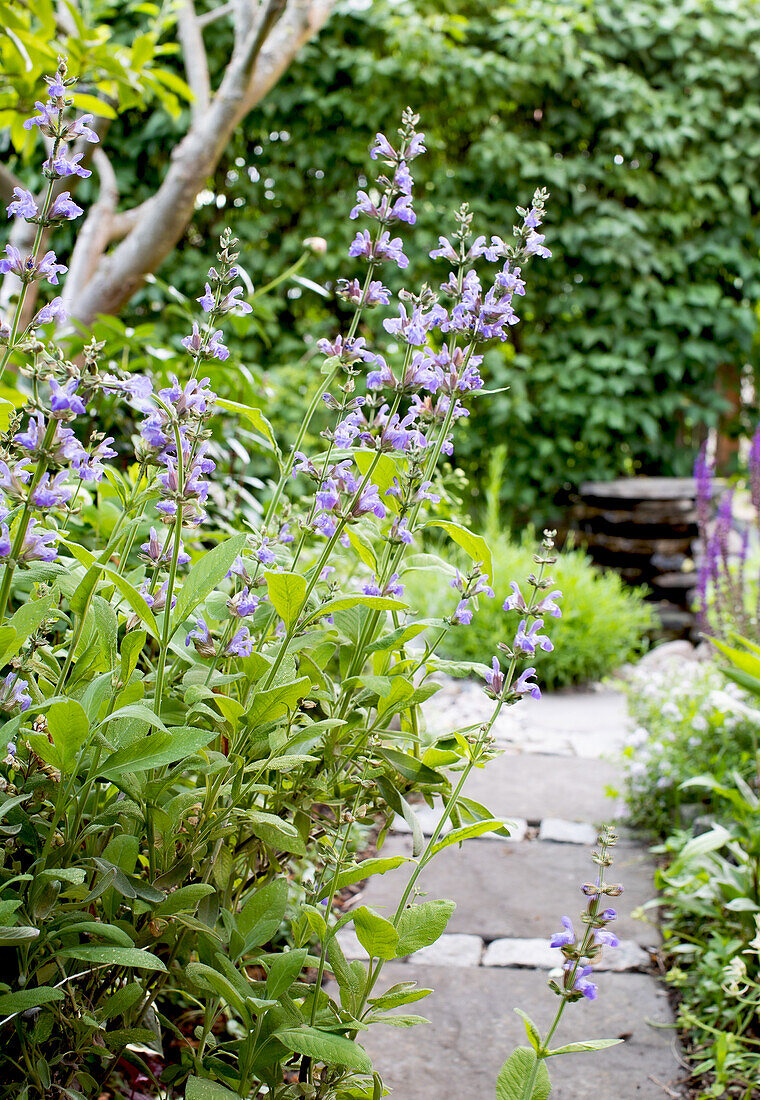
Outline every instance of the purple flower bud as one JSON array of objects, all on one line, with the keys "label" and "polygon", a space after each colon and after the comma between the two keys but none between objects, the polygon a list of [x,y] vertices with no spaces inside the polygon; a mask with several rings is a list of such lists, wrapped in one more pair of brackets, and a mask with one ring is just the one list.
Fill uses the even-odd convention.
[{"label": "purple flower bud", "polygon": [[63,304],[63,300],[60,296],[56,296],[48,303],[37,312],[32,321],[32,327],[43,325],[55,321],[60,324],[66,321],[68,314]]},{"label": "purple flower bud", "polygon": [[60,194],[55,200],[49,212],[48,216],[49,220],[73,220],[79,217],[83,213],[83,209],[79,206],[71,199],[70,192],[66,191]]},{"label": "purple flower bud", "polygon": [[227,646],[225,651],[228,656],[247,657],[251,655],[254,649],[255,643],[247,627],[243,625],[235,634]]},{"label": "purple flower bud", "polygon": [[546,652],[551,652],[554,648],[553,644],[547,636],[539,633],[543,626],[543,619],[536,619],[528,628],[525,618],[520,623],[514,641],[514,649],[529,655],[534,655],[537,645]]},{"label": "purple flower bud", "polygon": [[49,157],[44,163],[43,168],[49,174],[63,178],[73,175],[82,178],[88,178],[92,174],[90,170],[82,167],[79,162],[83,159],[83,153],[77,153],[68,158],[64,154],[63,150],[59,150],[54,157]]},{"label": "purple flower bud", "polygon": [[[594,972],[591,966],[586,966],[578,970],[573,981],[572,988],[581,993],[586,998],[590,1000],[596,999],[598,991],[598,987],[588,979],[588,975]],[[572,971],[577,964],[568,959],[563,968],[568,972]]]},{"label": "purple flower bud", "polygon": [[471,623],[473,616],[473,611],[468,600],[465,599],[460,601],[453,615],[453,621],[458,624],[467,625]]},{"label": "purple flower bud", "polygon": [[501,695],[504,685],[504,676],[501,670],[498,658],[495,655],[492,659],[492,665],[491,669],[485,672],[484,677],[486,683],[491,692],[497,699]]},{"label": "purple flower bud", "polygon": [[69,379],[63,387],[54,379],[50,379],[49,383],[51,390],[51,409],[55,418],[68,419],[72,416],[86,414],[86,408],[81,398],[77,396],[76,391],[79,385],[79,379]]},{"label": "purple flower bud", "polygon": [[14,199],[8,206],[7,211],[9,217],[20,217],[28,220],[32,220],[39,217],[39,211],[37,207],[36,202],[31,192],[20,187],[15,187],[13,191]]},{"label": "purple flower bud", "polygon": [[512,690],[516,695],[530,694],[533,698],[537,700],[541,698],[541,692],[539,687],[535,681],[531,681],[531,677],[535,675],[536,670],[533,666],[524,670],[512,686]]},{"label": "purple flower bud", "polygon": [[22,712],[28,710],[32,702],[31,696],[27,693],[28,681],[19,679],[17,673],[11,671],[0,683],[0,711],[9,713],[18,707]]},{"label": "purple flower bud", "polygon": [[550,940],[550,948],[556,948],[574,945],[576,942],[576,936],[572,922],[568,916],[562,916],[561,921],[565,931],[553,934]]}]

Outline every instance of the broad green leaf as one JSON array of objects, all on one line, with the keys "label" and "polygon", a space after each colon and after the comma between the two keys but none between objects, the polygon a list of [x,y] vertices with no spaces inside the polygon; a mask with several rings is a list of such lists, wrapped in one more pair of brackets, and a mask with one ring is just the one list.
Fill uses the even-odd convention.
[{"label": "broad green leaf", "polygon": [[403,910],[398,923],[398,941],[396,949],[396,957],[404,957],[436,942],[444,932],[447,924],[456,906],[454,902],[447,900],[432,900],[409,906]]},{"label": "broad green leaf", "polygon": [[10,1013],[26,1011],[48,1003],[64,1000],[65,994],[62,989],[44,986],[29,988],[5,994],[0,994],[0,1015],[4,1016]]},{"label": "broad green leaf", "polygon": [[506,822],[493,818],[461,826],[452,830],[434,844],[431,850],[431,856],[445,848],[482,835],[503,830]]},{"label": "broad green leaf", "polygon": [[142,703],[130,703],[114,711],[99,723],[97,729],[115,720],[127,718],[135,719],[157,728],[165,733],[169,732],[164,723],[158,718],[150,707]]},{"label": "broad green leaf", "polygon": [[475,534],[458,524],[451,521],[439,520],[430,520],[424,526],[440,528],[458,545],[463,549],[473,562],[481,564],[483,573],[487,575],[492,586],[495,580],[493,570],[492,554],[485,539],[481,536]]},{"label": "broad green leaf", "polygon": [[213,992],[222,998],[233,1008],[239,1012],[244,1012],[245,996],[229,978],[213,967],[204,963],[192,962],[187,967],[186,973],[190,980],[205,990]]},{"label": "broad green leaf", "polygon": [[219,1083],[196,1077],[189,1077],[186,1083],[185,1090],[185,1100],[241,1100],[239,1094],[231,1091]]},{"label": "broad green leaf", "polygon": [[118,622],[116,614],[111,604],[100,596],[94,595],[92,603],[98,640],[103,658],[104,667],[110,671],[116,668],[118,656]]},{"label": "broad green leaf", "polygon": [[104,1022],[117,1016],[121,1016],[131,1008],[145,993],[139,982],[132,982],[119,989],[102,1003],[96,1012],[99,1021]]},{"label": "broad green leaf", "polygon": [[27,943],[38,938],[40,934],[39,929],[29,926],[16,925],[14,926],[0,926],[0,946],[17,946],[21,944]]},{"label": "broad green leaf", "polygon": [[155,911],[155,916],[160,917],[170,916],[182,912],[194,912],[202,898],[214,892],[214,887],[207,883],[196,883],[181,887],[169,894]]},{"label": "broad green leaf", "polygon": [[364,478],[372,468],[371,475],[369,481],[378,487],[380,499],[386,504],[395,502],[395,498],[387,496],[387,490],[391,488],[396,480],[400,481],[403,472],[399,464],[391,455],[383,453],[379,454],[369,450],[354,450],[353,455],[354,462]]},{"label": "broad green leaf", "polygon": [[[52,747],[57,755],[57,762],[53,765],[63,772],[72,772],[76,764],[78,755],[89,734],[89,723],[84,709],[80,703],[73,699],[69,699],[54,704],[48,709],[47,720],[48,730],[53,743]],[[37,743],[35,740],[35,752]]]},{"label": "broad green leaf", "polygon": [[303,969],[308,952],[308,948],[300,948],[281,953],[275,957],[271,964],[267,978],[266,987],[268,997],[276,999],[288,990],[297,979]]},{"label": "broad green leaf", "polygon": [[242,416],[250,422],[257,431],[266,438],[271,445],[278,459],[281,463],[281,454],[272,425],[260,410],[234,401],[217,397],[215,404],[224,409]]},{"label": "broad green leaf", "polygon": [[[410,862],[409,858],[401,855],[389,857],[377,857],[368,859],[352,867],[347,868],[339,873],[336,882],[336,890],[339,891],[346,886],[359,882],[376,874],[383,874],[397,867],[406,862]],[[317,899],[319,901],[328,896],[331,891],[331,883],[324,886]]]},{"label": "broad green leaf", "polygon": [[155,955],[145,949],[92,945],[87,945],[78,947],[63,949],[57,952],[57,959],[66,958],[95,965],[122,966],[151,971],[166,972],[166,968],[163,962]]},{"label": "broad green leaf", "polygon": [[53,605],[54,597],[52,592],[38,598],[24,602],[9,620],[7,625],[14,628],[18,637],[19,644],[23,644],[26,639],[37,630],[48,615]]},{"label": "broad green leaf", "polygon": [[496,1088],[496,1100],[547,1100],[551,1091],[551,1085],[547,1068],[543,1059],[539,1065],[534,1086],[529,1096],[526,1095],[525,1089],[537,1060],[535,1050],[525,1047],[518,1047],[502,1066],[497,1079]]},{"label": "broad green leaf", "polygon": [[607,1038],[603,1039],[588,1040],[570,1043],[558,1048],[548,1051],[548,1056],[562,1055],[571,1053],[582,1052],[590,1052],[604,1049],[621,1044],[625,1040],[618,1038]]},{"label": "broad green leaf", "polygon": [[288,893],[287,879],[279,877],[257,891],[246,903],[236,918],[236,927],[246,943],[246,950],[265,944],[276,933],[284,917]]},{"label": "broad green leaf", "polygon": [[361,593],[351,595],[338,596],[325,602],[317,609],[309,614],[305,619],[305,623],[319,617],[359,606],[367,607],[378,610],[398,611],[400,612],[409,610],[409,605],[399,600],[390,597],[366,595]]},{"label": "broad green leaf", "polygon": [[330,1066],[344,1066],[362,1073],[372,1073],[372,1064],[365,1050],[356,1043],[342,1036],[304,1025],[300,1027],[286,1029],[275,1032],[275,1036],[288,1049],[316,1060]]},{"label": "broad green leaf", "polygon": [[236,535],[206,552],[193,566],[184,581],[173,615],[173,620],[177,628],[225,577],[235,560],[240,554],[246,543],[246,535],[243,533]]},{"label": "broad green leaf", "polygon": [[720,640],[715,638],[711,638],[712,643],[723,655],[727,657],[736,668],[748,675],[756,679],[760,678],[760,658],[752,653],[729,646]]},{"label": "broad green leaf", "polygon": [[153,637],[159,640],[160,636],[155,616],[142,595],[132,584],[119,574],[117,570],[105,563],[99,562],[88,550],[69,540],[63,540],[75,558],[89,570],[105,574],[108,580],[116,587],[131,609],[147,627]]},{"label": "broad green leaf", "polygon": [[716,822],[711,829],[704,833],[691,838],[681,849],[671,867],[681,866],[697,857],[701,857],[724,846],[731,838],[731,833],[724,827]]},{"label": "broad green leaf", "polygon": [[528,1039],[535,1051],[539,1051],[541,1044],[541,1037],[537,1027],[530,1017],[518,1007],[513,1010],[523,1019]]},{"label": "broad green leaf", "polygon": [[362,905],[351,913],[355,931],[359,941],[371,957],[387,960],[395,957],[397,945],[399,940],[399,933],[390,921]]},{"label": "broad green leaf", "polygon": [[289,572],[278,572],[267,570],[264,574],[271,603],[289,630],[297,621],[305,602],[307,587],[306,581],[300,574]]},{"label": "broad green leaf", "polygon": [[190,727],[174,727],[166,733],[161,732],[140,740],[117,751],[107,758],[98,771],[99,776],[108,779],[116,779],[126,772],[138,773],[167,765],[192,755],[204,748],[216,736],[214,731],[197,729]]},{"label": "broad green leaf", "polygon": [[117,114],[113,107],[108,103],[94,96],[87,94],[78,92],[74,92],[70,95],[74,102],[75,107],[82,111],[91,113],[94,115],[109,119],[113,119],[117,118]]},{"label": "broad green leaf", "polygon": [[303,677],[292,683],[276,686],[254,694],[251,705],[246,715],[246,723],[250,726],[255,726],[263,721],[273,722],[295,708],[300,700],[307,696],[311,688],[311,681],[309,677]]},{"label": "broad green leaf", "polygon": [[378,565],[375,553],[370,541],[357,528],[348,526],[347,531],[349,540],[361,561],[373,572],[377,572]]},{"label": "broad green leaf", "polygon": [[250,810],[246,815],[246,820],[250,825],[255,835],[273,848],[278,848],[291,853],[302,856],[306,855],[306,847],[300,834],[292,823],[273,814],[258,810]]},{"label": "broad green leaf", "polygon": [[0,398],[0,435],[7,432],[12,418],[16,410],[14,404],[4,398]]},{"label": "broad green leaf", "polygon": [[120,676],[122,683],[127,684],[132,676],[148,636],[144,630],[134,630],[125,635],[121,644],[121,672]]},{"label": "broad green leaf", "polygon": [[419,635],[431,626],[444,626],[444,620],[438,619],[421,619],[404,626],[400,627],[386,634],[366,648],[369,653],[398,648]]},{"label": "broad green leaf", "polygon": [[15,628],[9,624],[0,627],[0,666],[7,664],[12,657],[17,653],[21,646],[22,642]]}]

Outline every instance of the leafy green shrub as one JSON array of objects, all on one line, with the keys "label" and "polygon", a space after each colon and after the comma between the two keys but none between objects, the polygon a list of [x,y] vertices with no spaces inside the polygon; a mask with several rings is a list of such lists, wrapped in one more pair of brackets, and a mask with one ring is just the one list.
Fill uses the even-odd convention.
[{"label": "leafy green shrub", "polygon": [[[746,693],[760,694],[760,661],[753,653],[717,643],[732,665],[724,671],[711,662],[668,661],[661,669],[644,668],[628,684],[629,708],[638,725],[628,742],[628,799],[632,820],[665,840],[654,850],[661,858],[656,880],[662,899],[663,954],[668,967],[666,978],[678,995],[678,1022],[696,1081],[693,1094],[701,1100],[716,1097],[749,1098],[755,1095],[760,1037],[757,1009],[760,1002],[760,824],[758,734],[760,715]],[[738,682],[726,682],[725,672]]]},{"label": "leafy green shrub", "polygon": [[[542,686],[552,689],[597,680],[629,661],[642,650],[646,633],[653,623],[653,612],[638,591],[627,588],[615,573],[598,571],[580,549],[560,551],[550,572],[555,585],[563,594],[561,618],[545,617],[544,629],[556,648],[550,655],[537,651],[534,660]],[[530,535],[518,544],[503,535],[488,539],[493,555],[495,600],[482,599],[470,626],[454,628],[442,644],[439,652],[452,659],[477,660],[485,653],[495,651],[498,643],[505,640],[503,602],[510,592],[509,579],[535,571],[534,558],[538,545]],[[450,614],[451,594],[443,587],[432,588],[424,575],[417,574],[410,583],[409,597],[415,607],[425,608],[425,614]],[[461,560],[453,558],[454,565],[462,565]]]},{"label": "leafy green shrub", "polygon": [[649,831],[664,837],[675,827],[687,823],[700,813],[711,813],[716,809],[710,791],[702,787],[688,785],[697,775],[710,774],[720,780],[737,771],[747,779],[753,775],[758,726],[746,714],[743,692],[734,684],[729,684],[713,662],[680,662],[676,671],[669,665],[661,669],[646,668],[626,685],[630,714],[637,725],[624,752],[628,760],[627,779],[627,797],[632,820]]},{"label": "leafy green shrub", "polygon": [[678,1020],[699,1087],[696,1093],[701,1100],[714,1097],[753,1098],[760,1058],[760,997],[760,803],[755,792],[736,774],[721,785],[706,777],[695,777],[696,783],[711,795],[715,812],[715,823],[702,833],[676,832],[658,851],[669,858],[657,875],[657,885],[663,895],[661,911],[665,957],[669,964],[667,980],[678,992]]}]

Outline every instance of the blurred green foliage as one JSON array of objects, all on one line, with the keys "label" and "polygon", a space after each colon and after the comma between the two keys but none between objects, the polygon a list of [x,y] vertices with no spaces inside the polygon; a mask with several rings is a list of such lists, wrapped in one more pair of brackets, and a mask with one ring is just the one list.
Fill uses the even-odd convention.
[{"label": "blurred green foliage", "polygon": [[[506,509],[543,511],[564,484],[628,473],[688,474],[705,425],[715,423],[724,403],[715,386],[718,367],[738,373],[756,366],[760,173],[760,107],[755,94],[760,16],[757,4],[730,0],[576,0],[570,4],[541,0],[530,5],[377,0],[371,6],[339,5],[335,16],[243,128],[208,196],[172,275],[197,281],[201,245],[227,220],[250,246],[246,260],[255,282],[270,278],[300,255],[302,238],[318,235],[347,243],[356,228],[346,217],[368,143],[377,128],[392,131],[406,102],[421,111],[430,153],[417,161],[420,217],[414,236],[430,244],[451,225],[451,212],[463,196],[471,202],[481,232],[507,232],[515,203],[527,201],[535,186],[546,183],[552,191],[547,237],[555,257],[529,271],[528,292],[513,343],[488,354],[489,384],[510,389],[480,404],[458,457],[477,474],[483,449],[506,438],[509,445],[503,501]],[[290,416],[304,382],[303,339],[316,326],[332,332],[342,319],[340,305],[294,285],[245,352],[279,374],[285,385],[281,415]],[[341,249],[313,260],[304,273],[326,285],[354,268]],[[417,264],[418,277],[434,283],[443,277],[441,264]]]},{"label": "blurred green foliage", "polygon": [[[627,588],[615,572],[599,572],[581,550],[563,550],[550,573],[554,586],[562,592],[562,618],[544,617],[544,630],[556,648],[548,655],[539,650],[529,662],[537,667],[537,678],[542,689],[555,689],[599,680],[641,653],[647,631],[653,626],[654,612],[637,590]],[[502,606],[514,579],[526,591],[525,578],[537,568],[533,560],[539,544],[529,533],[519,544],[502,535],[487,537],[493,555],[495,600],[479,596],[479,606],[470,625],[455,627],[438,647],[441,655],[458,661],[485,660],[485,654],[497,653],[498,642],[510,643],[518,619],[504,615]],[[449,616],[457,606],[458,595],[442,581],[431,588],[430,577],[422,573],[411,573],[406,598],[411,605],[424,610],[424,616]],[[452,561],[463,570],[467,567],[466,558],[453,556]],[[448,547],[436,546],[436,552],[443,557],[447,556]]]}]

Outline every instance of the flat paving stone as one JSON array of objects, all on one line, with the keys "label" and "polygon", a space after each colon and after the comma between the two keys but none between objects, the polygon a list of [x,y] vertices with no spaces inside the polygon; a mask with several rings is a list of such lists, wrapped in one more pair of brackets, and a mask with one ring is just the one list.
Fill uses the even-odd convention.
[{"label": "flat paving stone", "polygon": [[591,823],[607,823],[624,816],[624,809],[619,799],[608,798],[606,787],[622,791],[622,768],[608,761],[528,754],[507,753],[489,762],[484,769],[474,769],[465,786],[464,794],[483,803],[498,817],[517,817],[537,822],[548,816],[573,821],[585,821]]},{"label": "flat paving stone", "polygon": [[539,839],[562,843],[580,844],[590,848],[595,845],[597,837],[597,830],[591,825],[585,822],[569,821],[557,818],[544,818],[541,822],[539,833]]},{"label": "flat paving stone", "polygon": [[480,965],[485,944],[479,936],[457,933],[443,935],[433,944],[420,950],[413,955],[408,957],[414,965],[433,965],[463,967],[476,967]]},{"label": "flat paving stone", "polygon": [[[484,941],[477,935],[461,934],[444,934],[433,944],[405,958],[418,963],[433,965],[461,967],[476,967],[480,965],[485,946]],[[337,934],[336,938],[346,959],[368,961],[368,953],[360,943],[354,931],[348,928],[343,928]]]},{"label": "flat paving stone", "polygon": [[[550,753],[595,758],[618,753],[626,742],[629,725],[624,695],[607,689],[571,692],[545,693],[540,701],[525,699],[515,706],[505,709],[494,724],[493,732],[497,742],[503,746],[518,744],[524,752]],[[431,730],[442,731],[461,724],[462,715],[466,713],[468,723],[480,723],[489,717],[492,704],[485,695],[479,683],[441,677],[442,687],[424,706],[426,721]]]},{"label": "flat paving stone", "polygon": [[[436,992],[409,1008],[432,1022],[408,1029],[377,1025],[361,1038],[385,1083],[399,1100],[465,1100],[494,1097],[498,1070],[514,1048],[526,1042],[523,1024],[511,1008],[522,1007],[544,1031],[556,1012],[557,1000],[548,989],[546,971],[473,968],[466,972],[466,985],[460,969],[431,966],[389,964],[383,970],[378,992],[397,982],[415,979],[423,986],[432,986]],[[672,1088],[683,1075],[673,1049],[673,1032],[648,1026],[646,1020],[665,1025],[671,1022],[667,998],[648,975],[603,973],[598,976],[599,996],[596,1002],[583,1001],[568,1008],[557,1035],[557,1044],[595,1037],[627,1037],[626,1042],[608,1051],[574,1055],[548,1065],[553,1081],[552,1100],[662,1100],[667,1095],[652,1077]]]},{"label": "flat paving stone", "polygon": [[[550,948],[548,940],[541,938],[505,938],[492,941],[486,949],[482,962],[483,967],[522,967],[552,970],[561,966],[562,956],[559,948]],[[650,955],[644,948],[630,941],[621,941],[617,948],[606,948],[602,956],[595,964],[595,970],[620,972],[646,969],[651,963]]]},{"label": "flat paving stone", "polygon": [[[478,935],[489,941],[504,937],[548,937],[560,928],[559,918],[566,913],[580,926],[578,918],[583,902],[580,887],[594,873],[589,851],[581,846],[529,840],[520,844],[474,839],[441,851],[421,875],[417,886],[431,898],[453,899],[457,906],[447,926],[447,933],[459,932]],[[621,842],[615,849],[615,864],[610,881],[623,883],[624,893],[610,903],[620,914],[613,928],[618,937],[646,946],[658,942],[658,933],[651,924],[631,918],[632,911],[654,897],[653,866],[645,852],[636,845]],[[376,908],[383,916],[395,910],[408,876],[408,864],[369,880],[361,896],[361,903]],[[388,837],[380,854],[412,856],[411,837]]]}]

